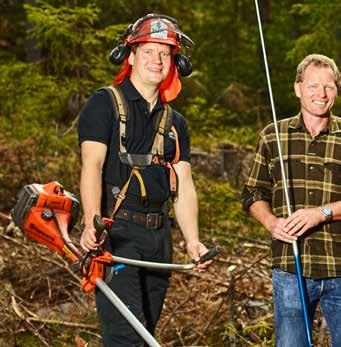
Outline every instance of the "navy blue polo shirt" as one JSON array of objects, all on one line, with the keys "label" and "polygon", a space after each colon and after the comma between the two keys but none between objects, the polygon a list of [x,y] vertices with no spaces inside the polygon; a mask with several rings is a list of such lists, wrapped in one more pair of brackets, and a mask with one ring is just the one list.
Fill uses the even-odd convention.
[{"label": "navy blue polo shirt", "polygon": [[[132,168],[119,160],[119,122],[115,116],[111,98],[105,90],[98,90],[91,96],[81,112],[78,125],[79,144],[86,140],[99,142],[109,146],[103,170],[103,182],[104,186],[103,193],[111,191],[112,186],[117,186],[121,189],[128,179]],[[127,77],[120,86],[122,91],[126,98],[129,114],[126,126],[126,148],[128,153],[137,154],[145,154],[150,153],[155,136],[154,127],[157,113],[165,107],[159,97],[153,110],[149,112],[147,103]],[[169,169],[161,165],[153,164],[140,171],[146,188],[148,201],[154,205],[161,204],[167,200],[170,194],[169,183]],[[173,115],[173,124],[178,133],[180,149],[180,161],[190,161],[190,149],[188,129],[184,117],[174,110]],[[141,196],[139,182],[134,176],[128,189],[126,201],[140,201]],[[175,154],[175,140],[172,132],[165,135],[165,149],[164,154],[167,161],[171,161]],[[133,206],[133,210],[146,210],[141,206]]]}]

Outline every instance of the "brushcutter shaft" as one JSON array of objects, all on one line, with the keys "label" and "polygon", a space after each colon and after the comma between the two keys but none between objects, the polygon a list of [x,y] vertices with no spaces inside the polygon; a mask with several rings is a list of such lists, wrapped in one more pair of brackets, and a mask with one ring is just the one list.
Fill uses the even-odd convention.
[{"label": "brushcutter shaft", "polygon": [[143,325],[134,315],[129,309],[110,288],[104,281],[98,278],[95,282],[97,286],[108,299],[114,306],[127,320],[130,324],[144,340],[150,347],[161,347],[155,339]]},{"label": "brushcutter shaft", "polygon": [[170,270],[170,271],[175,270],[189,270],[194,268],[196,266],[192,263],[186,264],[177,264],[161,263],[145,261],[137,260],[121,257],[116,256],[112,256],[113,261],[119,263],[133,266],[149,268],[157,269]]},{"label": "brushcutter shaft", "polygon": [[160,269],[172,271],[173,270],[181,271],[190,270],[194,268],[196,264],[204,262],[210,260],[218,254],[220,253],[220,246],[216,246],[202,256],[199,261],[195,262],[193,261],[188,264],[177,264],[161,263],[145,261],[130,259],[116,256],[112,256],[114,262],[135,266],[149,268]]}]

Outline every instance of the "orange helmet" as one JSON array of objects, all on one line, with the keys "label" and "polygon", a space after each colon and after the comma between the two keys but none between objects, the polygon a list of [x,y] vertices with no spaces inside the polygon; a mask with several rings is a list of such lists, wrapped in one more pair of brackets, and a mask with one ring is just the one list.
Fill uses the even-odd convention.
[{"label": "orange helmet", "polygon": [[138,20],[127,29],[125,44],[132,45],[139,42],[154,42],[168,44],[174,46],[179,49],[182,44],[186,47],[190,47],[194,45],[194,42],[180,30],[179,26],[176,20],[171,17],[159,14],[148,14]]}]

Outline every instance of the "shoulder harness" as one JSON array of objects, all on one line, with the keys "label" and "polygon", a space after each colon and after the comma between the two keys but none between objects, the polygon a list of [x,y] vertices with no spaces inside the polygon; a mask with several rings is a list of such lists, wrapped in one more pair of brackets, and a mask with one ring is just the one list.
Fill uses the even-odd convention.
[{"label": "shoulder harness", "polygon": [[[113,210],[112,216],[113,220],[117,212],[125,197],[132,178],[135,175],[139,182],[141,193],[142,202],[145,207],[148,202],[145,186],[141,175],[139,171],[144,168],[153,164],[163,165],[170,169],[170,188],[172,199],[175,200],[178,192],[178,178],[173,165],[179,162],[180,154],[180,149],[178,135],[176,128],[172,125],[173,117],[173,109],[166,103],[164,109],[156,115],[156,121],[154,127],[155,136],[150,154],[138,154],[128,153],[126,147],[126,125],[129,115],[127,104],[123,94],[118,86],[112,85],[100,89],[106,90],[110,96],[113,105],[115,118],[119,121],[119,144],[120,142],[119,156],[122,163],[129,165],[132,169],[131,173],[127,181],[121,189],[119,189],[116,195],[116,203]],[[175,136],[176,148],[175,155],[172,161],[166,161],[164,155],[165,137],[171,130]]]}]

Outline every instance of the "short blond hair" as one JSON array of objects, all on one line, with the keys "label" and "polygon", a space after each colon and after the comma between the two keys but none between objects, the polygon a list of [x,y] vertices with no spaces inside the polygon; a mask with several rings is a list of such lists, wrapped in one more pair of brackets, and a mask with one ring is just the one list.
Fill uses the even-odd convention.
[{"label": "short blond hair", "polygon": [[320,67],[327,67],[331,68],[334,74],[334,80],[339,91],[340,89],[341,84],[340,77],[340,73],[338,68],[334,60],[324,55],[318,54],[311,54],[307,56],[298,64],[295,82],[297,83],[303,81],[303,76],[306,69],[309,65],[312,65]]}]

